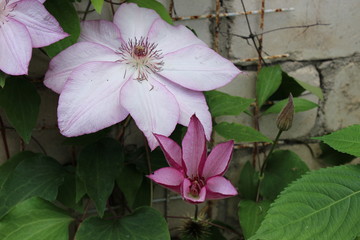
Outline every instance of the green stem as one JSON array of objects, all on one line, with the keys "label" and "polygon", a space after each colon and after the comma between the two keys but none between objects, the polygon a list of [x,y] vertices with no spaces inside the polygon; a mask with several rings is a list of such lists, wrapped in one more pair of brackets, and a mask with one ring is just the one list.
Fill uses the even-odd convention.
[{"label": "green stem", "polygon": [[[148,143],[145,137],[144,138],[145,145],[146,157],[148,170],[149,174],[152,174],[151,162],[149,149],[148,144]],[[153,195],[153,181],[150,181],[150,207],[152,207]]]},{"label": "green stem", "polygon": [[195,208],[194,219],[196,221],[198,217],[198,206],[199,205],[195,204]]},{"label": "green stem", "polygon": [[282,134],[283,131],[281,130],[279,130],[275,139],[270,150],[265,159],[262,165],[260,170],[258,183],[257,185],[257,189],[256,202],[260,201],[259,200],[260,194],[260,189],[261,183],[264,177],[264,174],[268,160],[273,151],[274,151],[275,147],[277,144],[281,134]]}]

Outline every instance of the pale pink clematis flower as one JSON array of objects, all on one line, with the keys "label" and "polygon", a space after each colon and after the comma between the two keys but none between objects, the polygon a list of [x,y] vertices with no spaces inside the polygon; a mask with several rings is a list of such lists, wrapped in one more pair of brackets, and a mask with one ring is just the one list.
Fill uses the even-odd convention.
[{"label": "pale pink clematis flower", "polygon": [[33,47],[36,48],[47,46],[68,36],[68,34],[64,32],[55,18],[47,11],[43,5],[44,0],[0,0],[0,70],[10,75],[22,75],[28,73],[28,67],[31,57]]},{"label": "pale pink clematis flower", "polygon": [[173,26],[167,23],[153,10],[139,7],[135,4],[130,3],[121,5],[114,16],[113,23],[104,20],[83,22],[79,42],[54,57],[45,76],[45,85],[60,94],[58,110],[58,123],[61,133],[66,136],[71,137],[94,132],[122,121],[129,113],[148,140],[149,146],[153,149],[159,144],[152,133],[169,136],[173,131],[177,123],[187,126],[192,115],[196,113],[205,128],[206,135],[209,139],[212,128],[211,117],[202,91],[211,90],[222,86],[228,83],[237,76],[240,72],[233,64],[210,49],[189,30],[183,26]]},{"label": "pale pink clematis flower", "polygon": [[168,162],[170,167],[161,168],[150,175],[148,177],[157,183],[182,195],[185,200],[191,203],[200,203],[212,199],[219,199],[237,195],[237,191],[230,182],[222,176],[226,170],[232,155],[233,145],[233,141],[218,144],[211,152],[208,157],[206,149],[206,141],[204,133],[204,129],[202,125],[195,115],[191,118],[187,132],[182,142],[182,148],[170,138],[160,135],[155,135]]}]

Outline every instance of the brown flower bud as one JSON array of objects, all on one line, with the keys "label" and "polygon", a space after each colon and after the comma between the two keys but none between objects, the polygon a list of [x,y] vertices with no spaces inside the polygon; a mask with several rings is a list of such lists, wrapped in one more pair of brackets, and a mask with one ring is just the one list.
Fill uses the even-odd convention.
[{"label": "brown flower bud", "polygon": [[286,131],[290,129],[292,125],[294,113],[294,107],[292,94],[290,93],[288,100],[288,102],[284,107],[278,116],[276,123],[279,130],[284,131]]}]

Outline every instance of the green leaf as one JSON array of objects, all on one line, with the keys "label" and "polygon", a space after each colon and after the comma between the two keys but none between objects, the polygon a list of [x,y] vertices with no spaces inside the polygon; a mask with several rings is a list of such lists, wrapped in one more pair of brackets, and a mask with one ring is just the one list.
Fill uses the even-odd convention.
[{"label": "green leaf", "polygon": [[66,145],[82,146],[87,145],[94,143],[98,141],[102,138],[106,137],[109,133],[111,128],[106,128],[95,133],[87,134],[75,137],[67,138],[63,141],[63,144]]},{"label": "green leaf", "polygon": [[274,65],[276,66],[264,67],[260,70],[256,84],[256,94],[258,107],[260,108],[265,102],[279,87],[281,83],[282,79],[282,71],[279,65]]},{"label": "green leaf", "polygon": [[288,239],[305,240],[311,239],[322,240],[352,240],[360,234],[360,220],[359,216],[360,206],[360,165],[355,166],[347,165],[330,168],[322,169],[310,172],[284,190],[271,206],[265,218],[256,234],[251,240],[263,239],[270,240]]},{"label": "green leaf", "polygon": [[238,115],[249,107],[250,104],[254,102],[254,99],[249,99],[230,95],[222,92],[216,91],[207,91],[209,92],[204,92],[211,114],[214,117],[229,115]]},{"label": "green leaf", "polygon": [[62,210],[50,203],[41,199],[36,198],[32,198],[19,204],[6,216],[0,221],[0,239],[5,240],[65,240],[69,239],[69,224],[74,220]]},{"label": "green leaf", "polygon": [[172,18],[170,16],[167,9],[160,3],[158,1],[154,0],[127,0],[127,2],[130,2],[135,3],[140,7],[152,9],[156,11],[164,21],[168,22],[169,24],[173,24]]},{"label": "green leaf", "polygon": [[336,150],[345,153],[360,157],[360,125],[353,125],[346,128],[337,131],[327,135],[319,137],[314,137],[311,139],[316,139],[320,140],[324,142]]},{"label": "green leaf", "polygon": [[69,208],[71,208],[81,213],[83,209],[81,203],[80,205],[76,199],[76,180],[77,176],[75,171],[76,171],[75,167],[71,166],[68,166],[67,169],[64,179],[64,181],[62,185],[60,185],[58,192],[57,201],[61,202],[64,205]]},{"label": "green leaf", "polygon": [[132,207],[135,208],[143,206],[150,206],[152,199],[150,190],[152,186],[150,180],[147,178],[143,178],[141,185],[137,193],[134,201]]},{"label": "green leaf", "polygon": [[8,119],[12,125],[27,144],[30,141],[33,128],[35,127],[39,111],[40,102],[40,98],[34,85],[27,80],[22,77],[12,77],[7,80],[7,83],[4,88],[0,89],[0,106],[4,109]]},{"label": "green leaf", "polygon": [[8,77],[4,72],[0,71],[0,87],[3,88],[4,88],[6,79]]},{"label": "green leaf", "polygon": [[323,99],[323,95],[322,91],[320,87],[317,87],[301,81],[296,79],[294,79],[295,81],[305,89],[307,90],[316,96],[320,99],[322,100]]},{"label": "green leaf", "polygon": [[241,171],[239,179],[238,188],[239,191],[242,199],[255,200],[256,198],[257,190],[257,186],[259,179],[259,174],[254,168],[248,160],[244,166]]},{"label": "green leaf", "polygon": [[[64,171],[60,164],[55,160],[49,157],[43,156],[41,154],[37,154],[27,158],[21,157],[20,161],[18,157],[14,161],[18,162],[17,166],[13,168],[11,173],[3,184],[0,193],[0,218],[2,217],[17,204],[29,198],[36,196],[51,201],[55,200],[58,193],[58,188],[64,180]],[[9,165],[4,165],[0,168],[4,166],[9,169]]]},{"label": "green leaf", "polygon": [[143,180],[143,174],[136,169],[135,166],[130,165],[126,165],[123,169],[121,173],[117,176],[116,182],[119,187],[125,196],[126,199],[129,206],[132,207],[135,200],[138,192],[142,184]]},{"label": "green leaf", "polygon": [[98,214],[102,217],[104,212],[107,200],[113,190],[115,180],[122,168],[124,159],[123,150],[119,142],[113,139],[105,138],[98,142],[90,145],[84,148],[79,155],[77,172],[79,177],[84,183],[86,191],[90,198],[94,200]]},{"label": "green leaf", "polygon": [[49,57],[53,57],[63,50],[77,42],[77,40],[80,34],[80,21],[77,13],[72,3],[66,0],[48,0],[43,4],[46,8],[57,20],[65,32],[71,35],[57,42],[43,48],[45,50]]},{"label": "green leaf", "polygon": [[261,183],[260,192],[262,195],[268,199],[275,199],[281,191],[293,181],[297,179],[309,170],[307,166],[294,152],[287,150],[276,150],[269,156],[264,175],[264,178]]},{"label": "green leaf", "polygon": [[76,235],[77,240],[117,240],[121,239],[132,240],[150,240],[154,239],[159,240],[170,240],[170,236],[165,219],[155,209],[148,207],[142,207],[135,210],[132,214],[120,219],[110,220],[106,220],[95,217],[88,218],[81,224]]},{"label": "green leaf", "polygon": [[[318,107],[319,106],[315,103],[311,101],[305,99],[299,98],[293,98],[294,107],[294,111],[296,112],[300,112],[307,111],[314,108]],[[280,113],[284,106],[288,103],[288,99],[286,99],[276,103],[265,111],[263,114],[278,113]]]},{"label": "green leaf", "polygon": [[301,95],[305,90],[301,85],[299,85],[295,79],[287,74],[286,72],[282,71],[282,81],[279,87],[275,93],[270,96],[269,100],[280,100],[287,99],[290,94],[290,93],[294,96],[292,97],[297,97]]},{"label": "green leaf", "polygon": [[220,135],[225,138],[228,139],[233,139],[237,142],[273,142],[270,139],[258,131],[253,128],[235,123],[222,122],[214,126],[215,131]]},{"label": "green leaf", "polygon": [[349,154],[343,153],[340,152],[332,148],[328,145],[324,143],[320,143],[321,155],[318,157],[321,159],[327,164],[334,166],[339,165],[345,164],[350,162],[357,157],[354,156]]},{"label": "green leaf", "polygon": [[91,2],[95,9],[97,13],[101,14],[102,9],[104,2],[104,0],[91,0]]},{"label": "green leaf", "polygon": [[242,200],[239,202],[238,211],[238,215],[241,228],[245,239],[248,239],[255,234],[264,218],[270,206],[271,202],[269,201],[256,202],[248,200]]}]

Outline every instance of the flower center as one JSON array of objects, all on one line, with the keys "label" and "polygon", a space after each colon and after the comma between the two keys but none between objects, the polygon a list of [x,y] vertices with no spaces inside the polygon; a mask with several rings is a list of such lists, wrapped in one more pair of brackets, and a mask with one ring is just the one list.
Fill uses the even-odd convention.
[{"label": "flower center", "polygon": [[15,5],[11,7],[8,5],[9,1],[10,0],[0,0],[0,29],[8,20],[8,18],[10,14],[14,9],[16,7],[16,3]]},{"label": "flower center", "polygon": [[143,38],[137,39],[131,39],[126,43],[121,45],[119,49],[116,53],[120,55],[120,59],[117,61],[129,65],[129,67],[134,69],[136,74],[136,80],[142,81],[143,80],[147,80],[149,74],[154,73],[161,71],[164,63],[162,60],[163,58],[161,50],[157,50],[157,44],[149,42],[147,38]]},{"label": "flower center", "polygon": [[189,188],[190,192],[191,195],[196,198],[197,197],[199,197],[199,195],[203,186],[205,186],[205,181],[203,177],[196,177],[192,179],[191,180],[191,184]]}]

